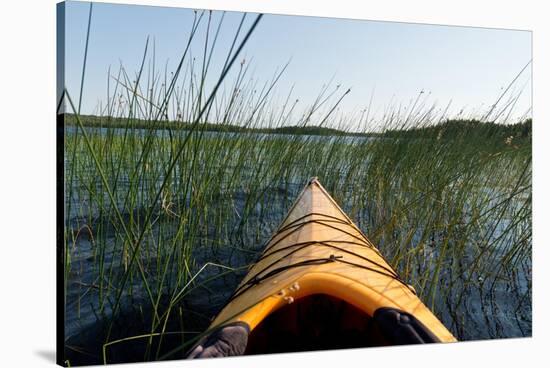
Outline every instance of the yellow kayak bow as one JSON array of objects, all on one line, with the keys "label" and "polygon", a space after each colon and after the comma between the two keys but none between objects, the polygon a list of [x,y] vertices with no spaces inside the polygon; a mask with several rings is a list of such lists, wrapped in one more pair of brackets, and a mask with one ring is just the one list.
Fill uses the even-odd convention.
[{"label": "yellow kayak bow", "polygon": [[342,210],[317,179],[312,179],[300,194],[280,226],[268,243],[260,258],[251,268],[226,305],[211,324],[211,333],[197,344],[189,354],[190,358],[369,346],[456,341],[454,337],[430,310],[418,298],[413,288],[400,279],[397,273],[385,260],[378,250]]}]

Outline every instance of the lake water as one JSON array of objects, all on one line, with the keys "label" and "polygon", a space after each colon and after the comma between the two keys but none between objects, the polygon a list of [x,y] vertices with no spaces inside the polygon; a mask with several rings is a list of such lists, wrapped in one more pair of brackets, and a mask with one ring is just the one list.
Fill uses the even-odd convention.
[{"label": "lake water", "polygon": [[[87,194],[91,188],[83,188],[81,181],[76,180],[72,189],[72,202],[65,222],[72,232],[79,231],[75,242],[70,248],[71,269],[67,279],[66,330],[67,353],[73,364],[100,364],[103,339],[106,327],[103,321],[108,320],[111,313],[111,303],[100,304],[98,293],[95,287],[98,283],[96,261],[98,257],[96,243],[101,240],[105,245],[103,266],[115,274],[123,271],[124,265],[115,255],[120,242],[120,230],[110,224],[112,219],[102,218],[102,210]],[[437,296],[435,306],[443,323],[461,340],[474,340],[495,338],[531,336],[531,298],[530,293],[531,261],[523,263],[506,281],[486,277],[482,285],[463,279],[463,295]],[[256,229],[244,230],[220,240],[232,244],[232,248],[212,245],[219,240],[208,237],[209,229],[205,229],[205,239],[196,239],[193,255],[196,271],[208,261],[236,267],[250,264],[260,254],[263,246],[283,218],[292,202],[303,186],[302,182],[271,183],[250,215],[249,222],[258,224],[262,232],[258,233]],[[182,338],[188,339],[208,326],[211,318],[220,310],[246,272],[243,270],[218,277],[201,288],[192,291],[181,304],[182,314],[171,319],[168,326],[168,331],[180,331],[183,325],[188,332]],[[139,277],[135,277],[132,295],[124,294],[121,314],[117,321],[116,332],[110,340],[144,333],[151,323],[146,296],[140,286]],[[123,344],[110,349],[109,362],[140,361],[143,354],[144,342],[140,340]],[[243,191],[230,193],[234,213],[242,213],[247,201],[247,193]],[[370,214],[367,209],[357,212],[354,218],[360,228],[368,235]],[[158,235],[158,226],[163,226],[162,235],[167,239],[178,230],[169,223],[157,223],[152,231]],[[166,337],[162,351],[168,351],[182,342],[181,335]],[[440,284],[442,288],[456,278],[449,269],[442,272]],[[213,266],[204,272],[196,280],[203,281],[222,272]],[[82,224],[88,224],[92,229],[102,225],[102,239],[95,239],[94,230],[88,231]],[[236,133],[205,133],[207,138],[230,137]],[[129,188],[123,177],[119,179],[118,190],[122,195]],[[437,256],[438,249],[428,247],[425,251],[426,259]],[[259,135],[265,139],[291,138],[283,135]],[[370,138],[346,137],[343,141],[350,143]],[[169,137],[168,130],[159,130],[154,133],[161,137]],[[107,134],[106,129],[90,128],[90,132]],[[460,261],[466,264],[473,261],[474,253]],[[68,137],[76,132],[75,127],[67,127]],[[351,210],[350,203],[341,203],[345,211]],[[308,137],[307,139],[323,140],[332,139],[326,137]],[[116,134],[123,134],[123,129],[109,129]],[[151,131],[141,129],[138,134],[145,136]],[[142,261],[155,264],[155,257]],[[182,203],[187,203],[190,198],[181,198]],[[66,157],[66,167],[70,165],[70,158]],[[219,206],[227,206],[225,202],[219,202]],[[459,299],[460,305],[452,305]],[[493,235],[498,238],[498,231]]]}]

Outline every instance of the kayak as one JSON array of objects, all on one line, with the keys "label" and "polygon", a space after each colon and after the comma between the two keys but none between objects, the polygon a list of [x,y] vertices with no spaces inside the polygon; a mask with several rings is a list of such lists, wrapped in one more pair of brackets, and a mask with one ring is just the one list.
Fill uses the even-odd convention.
[{"label": "kayak", "polygon": [[280,226],[267,243],[263,252],[239,285],[225,306],[212,322],[207,334],[188,353],[188,358],[197,358],[362,347],[458,341],[418,297],[413,287],[403,281],[378,250],[346,214],[315,177],[303,189]]}]

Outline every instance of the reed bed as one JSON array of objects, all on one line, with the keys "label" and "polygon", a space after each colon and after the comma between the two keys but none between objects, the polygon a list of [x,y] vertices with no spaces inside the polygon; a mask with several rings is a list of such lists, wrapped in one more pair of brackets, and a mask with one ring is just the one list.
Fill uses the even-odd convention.
[{"label": "reed bed", "polygon": [[[201,12],[191,28],[188,44],[202,43],[202,57],[191,58],[186,48],[175,71],[159,70],[148,40],[140,68],[131,77],[122,65],[116,73],[110,73],[107,101],[93,121],[79,114],[68,90],[65,95],[73,114],[65,116],[65,275],[66,353],[70,363],[105,363],[179,358],[196,338],[203,333],[278,225],[307,179],[316,176],[405,279],[460,340],[531,336],[531,141],[500,137],[500,124],[480,136],[465,128],[449,137],[442,134],[424,134],[422,128],[437,126],[446,115],[423,105],[421,96],[405,111],[393,109],[378,120],[341,116],[337,107],[350,91],[328,83],[308,107],[297,112],[297,101],[289,92],[281,104],[277,84],[285,68],[275,72],[273,79],[261,85],[254,79],[247,62],[239,58],[239,52],[259,20],[244,19],[228,49],[222,71],[214,72],[210,63],[224,19],[215,23],[210,12]],[[330,136],[263,134],[261,128],[320,126],[344,130],[357,125],[367,134]],[[414,129],[420,132],[414,136],[381,136],[380,132]],[[211,132],[211,126],[240,127],[242,131]]]}]

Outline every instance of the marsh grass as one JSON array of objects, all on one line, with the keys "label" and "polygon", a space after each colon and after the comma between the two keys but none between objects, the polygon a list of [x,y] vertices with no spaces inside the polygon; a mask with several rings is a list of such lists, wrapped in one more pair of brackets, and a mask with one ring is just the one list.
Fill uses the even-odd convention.
[{"label": "marsh grass", "polygon": [[[284,73],[286,65],[264,84],[259,86],[246,62],[237,58],[260,18],[248,21],[244,15],[231,45],[217,45],[218,32],[223,31],[223,16],[216,18],[209,12],[197,12],[184,52],[174,72],[157,69],[153,45],[146,41],[141,66],[132,78],[122,65],[114,76],[109,69],[107,102],[90,128],[67,90],[65,95],[73,114],[66,126],[65,166],[66,210],[65,237],[66,353],[72,362],[104,363],[178,358],[200,337],[283,217],[296,195],[310,177],[316,176],[424,301],[461,340],[531,335],[531,147],[529,139],[502,139],[502,125],[494,124],[482,134],[465,127],[444,135],[446,113],[424,105],[422,93],[405,109],[388,110],[380,122],[361,117],[359,123],[338,113],[338,106],[350,91],[327,83],[310,106],[299,113],[291,90],[281,106],[274,94]],[[400,134],[379,138],[338,135],[330,137],[262,134],[254,130],[264,127],[305,127],[314,125],[344,130],[360,125],[364,134],[416,130],[415,137]],[[212,69],[211,58],[217,48],[227,50],[224,65],[218,72]],[[241,132],[213,133],[207,129],[212,124],[243,127]],[[509,117],[510,98],[503,109],[492,107],[490,114]],[[201,57],[190,57],[191,44],[199,42],[202,46]],[[143,129],[143,121],[150,123],[150,129]],[[442,130],[435,137],[432,129]]]}]

